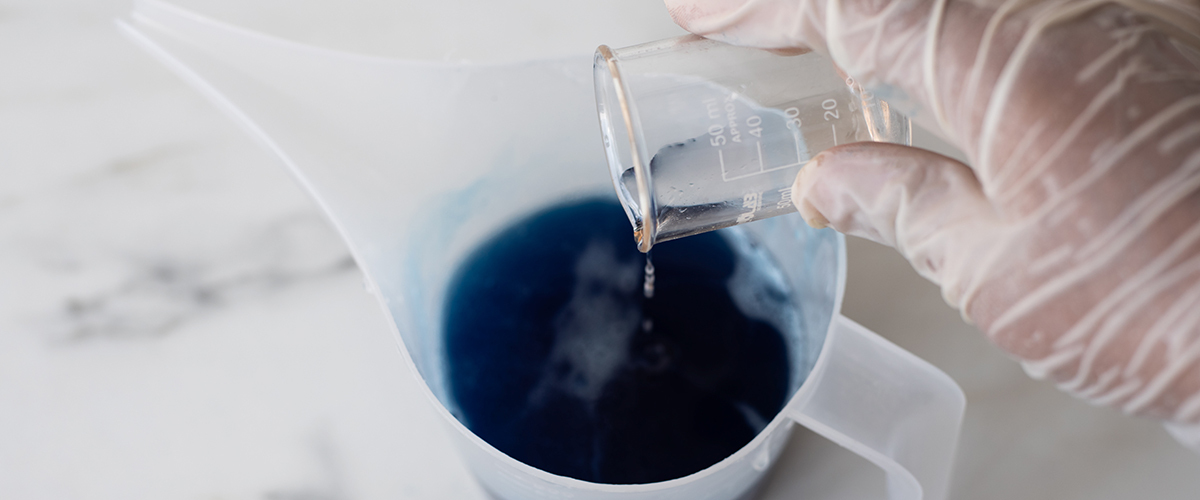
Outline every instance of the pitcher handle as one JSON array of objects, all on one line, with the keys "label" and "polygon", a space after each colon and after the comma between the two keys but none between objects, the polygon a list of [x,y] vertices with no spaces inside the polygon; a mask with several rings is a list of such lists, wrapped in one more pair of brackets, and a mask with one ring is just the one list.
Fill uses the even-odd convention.
[{"label": "pitcher handle", "polygon": [[893,344],[844,316],[836,315],[822,352],[800,394],[786,410],[791,419],[874,463],[886,472],[888,500],[943,500],[946,496],[952,463],[965,407],[965,395],[953,380],[934,366]]}]

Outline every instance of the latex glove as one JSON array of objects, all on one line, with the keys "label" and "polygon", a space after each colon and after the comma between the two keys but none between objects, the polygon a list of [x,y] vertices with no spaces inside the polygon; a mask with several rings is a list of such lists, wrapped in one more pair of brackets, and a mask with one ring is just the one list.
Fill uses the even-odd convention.
[{"label": "latex glove", "polygon": [[792,192],[801,213],[814,227],[826,226],[896,247],[922,275],[940,285],[945,299],[1038,377],[1049,377],[1063,390],[1096,403],[1166,420],[1176,436],[1200,448],[1200,180],[1200,60],[1190,47],[1200,47],[1200,4],[1145,0],[1140,2],[987,0],[666,0],[674,19],[686,30],[732,43],[767,48],[810,47],[827,53],[852,76],[887,99],[912,102],[919,122],[932,125],[968,154],[973,167],[924,150],[884,144],[848,144],[820,154],[800,172]]}]

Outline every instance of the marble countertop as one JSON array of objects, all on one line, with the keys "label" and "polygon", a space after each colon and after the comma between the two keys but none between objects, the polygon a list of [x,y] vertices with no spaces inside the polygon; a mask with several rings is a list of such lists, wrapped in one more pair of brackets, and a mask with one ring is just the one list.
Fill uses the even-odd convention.
[{"label": "marble countertop", "polygon": [[[270,499],[481,498],[482,493],[445,442],[444,428],[401,360],[388,326],[344,246],[318,210],[278,163],[193,90],[119,35],[112,20],[130,10],[129,1],[7,1],[0,3],[0,335],[0,499]],[[1200,495],[1200,458],[1179,446],[1157,424],[1086,406],[1027,376],[943,303],[936,288],[918,277],[897,254],[873,244],[851,240],[845,314],[949,372],[967,393],[968,407],[950,497],[969,499],[1193,499]],[[192,2],[197,9],[268,32],[344,50],[381,53],[409,42],[389,25],[406,14],[404,2],[256,2]],[[796,432],[762,498],[864,498],[882,492],[882,475],[864,461],[808,431]],[[663,12],[645,27],[671,34]],[[917,143],[940,149],[938,141],[923,135]],[[466,8],[467,2],[446,2],[448,11]]]}]

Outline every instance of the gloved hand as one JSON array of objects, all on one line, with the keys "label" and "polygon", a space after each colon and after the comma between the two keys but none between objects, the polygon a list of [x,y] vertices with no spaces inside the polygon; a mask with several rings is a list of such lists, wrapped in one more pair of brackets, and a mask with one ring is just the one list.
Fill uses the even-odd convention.
[{"label": "gloved hand", "polygon": [[801,170],[792,197],[811,226],[832,228],[896,247],[924,277],[941,285],[945,300],[981,328],[995,343],[1022,361],[1030,375],[1052,379],[1061,389],[1092,402],[1165,420],[1176,436],[1200,449],[1200,56],[1200,4],[1190,0],[665,0],[675,21],[691,32],[736,44],[775,49],[807,47],[829,54],[841,68],[883,98],[914,103],[917,122],[933,127],[968,154],[972,167],[924,150],[885,144],[854,143],[825,151]]}]

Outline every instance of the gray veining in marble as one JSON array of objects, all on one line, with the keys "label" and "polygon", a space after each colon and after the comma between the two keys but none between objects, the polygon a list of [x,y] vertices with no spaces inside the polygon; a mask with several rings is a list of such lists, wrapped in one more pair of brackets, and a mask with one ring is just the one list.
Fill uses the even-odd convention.
[{"label": "gray veining in marble", "polygon": [[[398,353],[389,328],[334,231],[278,163],[201,97],[119,35],[111,21],[132,7],[126,0],[0,0],[0,499],[117,499],[140,498],[302,500],[484,498],[446,439],[448,432]],[[969,401],[952,498],[1194,499],[1200,491],[1200,459],[1174,444],[1156,424],[1085,406],[1029,378],[943,304],[937,292],[887,249],[852,240],[846,314],[946,370],[964,387]],[[242,20],[253,27],[343,49],[387,51],[408,38],[387,28],[410,4],[364,0],[312,2],[231,1],[189,2],[196,8]],[[795,434],[764,492],[764,498],[865,498],[882,492],[882,475],[864,460],[803,429]]]}]

